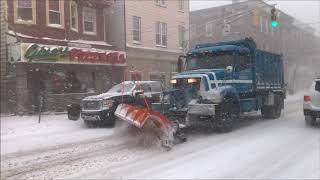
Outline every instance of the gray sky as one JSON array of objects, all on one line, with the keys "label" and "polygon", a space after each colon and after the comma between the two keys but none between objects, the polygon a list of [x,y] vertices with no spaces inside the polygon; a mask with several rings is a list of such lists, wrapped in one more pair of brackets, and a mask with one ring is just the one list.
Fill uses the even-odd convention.
[{"label": "gray sky", "polygon": [[[276,7],[296,18],[304,22],[304,23],[308,23],[312,22],[319,21],[319,5],[320,1],[318,0],[293,0],[295,1],[289,0],[271,0],[267,3],[273,4],[277,4]],[[190,5],[191,11],[206,8],[223,5],[226,4],[230,4],[232,0],[191,0]],[[320,24],[313,24],[313,26],[318,25]]]}]

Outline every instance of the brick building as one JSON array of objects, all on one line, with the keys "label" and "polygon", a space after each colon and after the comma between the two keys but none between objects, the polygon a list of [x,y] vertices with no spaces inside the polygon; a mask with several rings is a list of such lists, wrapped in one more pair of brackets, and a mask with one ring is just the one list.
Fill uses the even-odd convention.
[{"label": "brick building", "polygon": [[121,48],[127,52],[128,66],[129,67],[134,69],[128,69],[127,78],[132,79],[136,78],[144,80],[160,80],[167,84],[172,74],[175,70],[178,57],[183,54],[183,51],[186,47],[189,37],[187,29],[189,25],[189,0],[143,0],[139,1],[125,0],[117,0],[114,6],[114,11],[109,17],[108,21],[110,24],[108,31],[107,41]]},{"label": "brick building", "polygon": [[32,112],[38,109],[40,101],[39,98],[43,93],[45,110],[61,111],[65,110],[66,105],[70,103],[79,103],[82,98],[89,95],[104,92],[115,83],[120,82],[124,70],[126,66],[126,53],[107,43],[106,42],[107,29],[108,25],[106,20],[109,13],[113,7],[113,0],[88,0],[84,1],[76,0],[7,0],[7,10],[8,24],[7,39],[8,57],[6,61],[9,62],[8,70],[9,74],[7,79],[11,79],[10,83],[7,83],[13,93],[11,99],[14,99],[10,111],[21,113]]},{"label": "brick building", "polygon": [[[270,11],[274,7],[262,1],[242,1],[222,6],[194,11],[190,12],[190,46],[192,47],[196,44],[206,42],[214,42],[252,37],[256,42],[258,48],[283,55],[285,62],[286,80],[290,89],[296,89],[299,87],[306,87],[316,75],[320,66],[318,61],[320,45],[320,39],[316,36],[313,29],[309,27],[299,25],[295,18],[283,12],[278,10],[279,14],[279,26],[275,28],[271,28],[270,15]],[[303,76],[303,79],[296,79]],[[304,69],[310,69],[308,72]]]},{"label": "brick building", "polygon": [[5,108],[8,103],[7,88],[7,77],[6,79],[7,71],[7,51],[6,44],[7,44],[6,40],[7,24],[7,18],[6,10],[7,8],[6,1],[1,1],[0,8],[0,33],[0,59],[0,103],[1,107],[0,109],[0,113],[6,113],[7,109]]}]

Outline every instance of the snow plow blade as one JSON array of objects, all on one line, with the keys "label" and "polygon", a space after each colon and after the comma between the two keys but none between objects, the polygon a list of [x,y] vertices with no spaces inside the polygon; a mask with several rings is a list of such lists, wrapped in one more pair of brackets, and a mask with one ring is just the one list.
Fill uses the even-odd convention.
[{"label": "snow plow blade", "polygon": [[139,129],[143,129],[147,124],[156,127],[159,131],[159,132],[158,136],[161,142],[161,145],[166,148],[171,149],[173,145],[174,137],[174,129],[169,119],[165,116],[159,112],[153,111],[152,110],[145,107],[139,107],[127,104],[119,104],[115,112],[115,116],[122,120],[127,122]]}]

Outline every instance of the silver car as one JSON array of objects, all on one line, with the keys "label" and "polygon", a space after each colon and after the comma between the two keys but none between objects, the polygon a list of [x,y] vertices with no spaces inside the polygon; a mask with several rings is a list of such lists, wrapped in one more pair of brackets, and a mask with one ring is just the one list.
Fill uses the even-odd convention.
[{"label": "silver car", "polygon": [[309,94],[304,96],[304,101],[303,106],[306,123],[309,125],[315,125],[316,123],[317,118],[320,118],[320,78],[316,78],[318,79],[315,79],[309,92]]}]

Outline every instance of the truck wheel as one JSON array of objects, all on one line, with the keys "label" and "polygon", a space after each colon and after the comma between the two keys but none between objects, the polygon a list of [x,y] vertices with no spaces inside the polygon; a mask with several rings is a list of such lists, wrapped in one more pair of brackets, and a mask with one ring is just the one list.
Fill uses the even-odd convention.
[{"label": "truck wheel", "polygon": [[235,119],[238,115],[237,116],[237,111],[233,109],[235,106],[232,100],[233,99],[228,99],[223,103],[221,105],[221,110],[217,116],[217,130],[222,133],[231,132],[233,129]]},{"label": "truck wheel", "polygon": [[90,121],[88,121],[84,120],[85,125],[90,128],[94,127],[93,126],[92,122]]},{"label": "truck wheel", "polygon": [[70,114],[68,114],[68,119],[71,120],[75,121],[79,119],[81,117],[79,116],[74,116]]},{"label": "truck wheel", "polygon": [[312,116],[305,116],[305,119],[306,125],[310,126],[314,126],[316,123],[316,118]]},{"label": "truck wheel", "polygon": [[99,126],[98,123],[99,122],[91,121],[84,121],[87,127],[91,128],[95,128],[95,127]]},{"label": "truck wheel", "polygon": [[272,106],[263,106],[261,109],[261,113],[263,118],[266,119],[276,119],[280,117],[281,116],[283,99],[279,96],[275,96],[275,104]]}]

